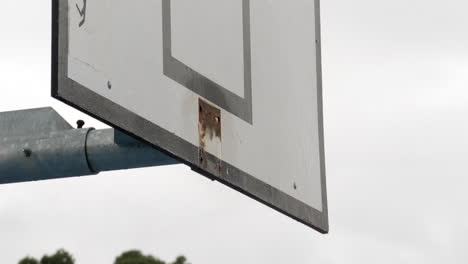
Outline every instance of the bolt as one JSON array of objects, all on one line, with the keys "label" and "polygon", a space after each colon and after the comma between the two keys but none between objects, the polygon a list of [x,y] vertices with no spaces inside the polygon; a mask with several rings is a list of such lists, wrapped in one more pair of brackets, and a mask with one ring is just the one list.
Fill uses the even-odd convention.
[{"label": "bolt", "polygon": [[85,123],[83,120],[79,120],[75,123],[77,123],[77,128],[80,129],[84,127]]},{"label": "bolt", "polygon": [[111,81],[108,81],[107,84],[108,89],[111,90],[112,89],[112,85]]},{"label": "bolt", "polygon": [[23,152],[26,158],[27,156],[27,158],[31,157],[32,153],[32,150],[27,148],[23,149]]},{"label": "bolt", "polygon": [[293,183],[294,190],[297,190],[297,185],[294,181],[294,185]]}]

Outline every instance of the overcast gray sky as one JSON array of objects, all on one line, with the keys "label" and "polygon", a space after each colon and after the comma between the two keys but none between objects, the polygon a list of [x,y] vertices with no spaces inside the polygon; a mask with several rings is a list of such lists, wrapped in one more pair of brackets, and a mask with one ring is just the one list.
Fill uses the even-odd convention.
[{"label": "overcast gray sky", "polygon": [[[324,236],[218,183],[209,181],[192,172],[185,166],[176,166],[107,173],[94,177],[0,186],[0,262],[15,263],[25,255],[40,256],[62,247],[72,252],[80,263],[111,263],[116,255],[124,250],[136,248],[168,260],[183,252],[192,263],[272,263],[466,263],[468,259],[467,159],[468,147],[468,33],[467,2],[460,0],[405,0],[383,1],[361,0],[322,0],[322,17],[326,152],[330,223],[330,234]],[[79,118],[87,120],[87,125],[102,128],[102,124],[50,98],[50,1],[24,0],[4,0],[1,5],[0,28],[0,111],[52,106],[73,123]]]}]

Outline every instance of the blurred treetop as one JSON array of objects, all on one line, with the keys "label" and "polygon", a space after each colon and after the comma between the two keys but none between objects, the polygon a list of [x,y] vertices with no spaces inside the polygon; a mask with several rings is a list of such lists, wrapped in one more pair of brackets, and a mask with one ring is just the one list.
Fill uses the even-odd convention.
[{"label": "blurred treetop", "polygon": [[[141,251],[137,250],[131,250],[123,253],[115,259],[114,264],[188,264],[186,257],[182,256],[177,257],[175,261],[171,263],[167,263],[151,255],[144,255]],[[21,260],[18,264],[75,264],[75,261],[72,255],[65,250],[61,249],[54,254],[50,256],[46,255],[43,256],[40,261],[39,261],[34,258],[30,257],[26,257]]]},{"label": "blurred treetop", "polygon": [[[143,255],[141,251],[137,250],[133,250],[122,253],[119,257],[117,257],[114,263],[115,264],[169,264],[151,255],[146,255],[148,256]],[[190,264],[186,262],[188,260],[183,256],[179,256],[175,261],[170,264]]]},{"label": "blurred treetop", "polygon": [[18,263],[21,264],[72,264],[76,263],[72,255],[66,251],[62,249],[60,249],[54,254],[50,256],[46,255],[44,255],[40,261],[30,257],[27,257],[23,259]]}]

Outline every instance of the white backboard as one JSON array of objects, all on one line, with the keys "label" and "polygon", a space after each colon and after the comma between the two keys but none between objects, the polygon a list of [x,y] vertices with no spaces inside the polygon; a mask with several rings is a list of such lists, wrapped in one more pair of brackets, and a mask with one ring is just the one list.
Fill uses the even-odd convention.
[{"label": "white backboard", "polygon": [[192,167],[196,171],[221,182],[321,232],[328,233],[328,219],[323,138],[319,5],[318,0],[150,0],[133,1],[112,0],[54,0],[53,64],[53,96],[113,126],[150,143]]}]

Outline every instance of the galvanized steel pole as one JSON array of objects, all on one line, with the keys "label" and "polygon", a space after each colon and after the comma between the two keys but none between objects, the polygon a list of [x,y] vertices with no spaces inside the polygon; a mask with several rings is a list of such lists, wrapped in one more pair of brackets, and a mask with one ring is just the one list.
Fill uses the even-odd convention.
[{"label": "galvanized steel pole", "polygon": [[74,129],[69,125],[51,108],[37,109],[0,113],[0,184],[23,182],[81,176],[94,175],[104,171],[108,171],[156,166],[178,164],[179,162],[145,143],[141,142],[112,129],[96,130],[91,128],[81,129]]}]

